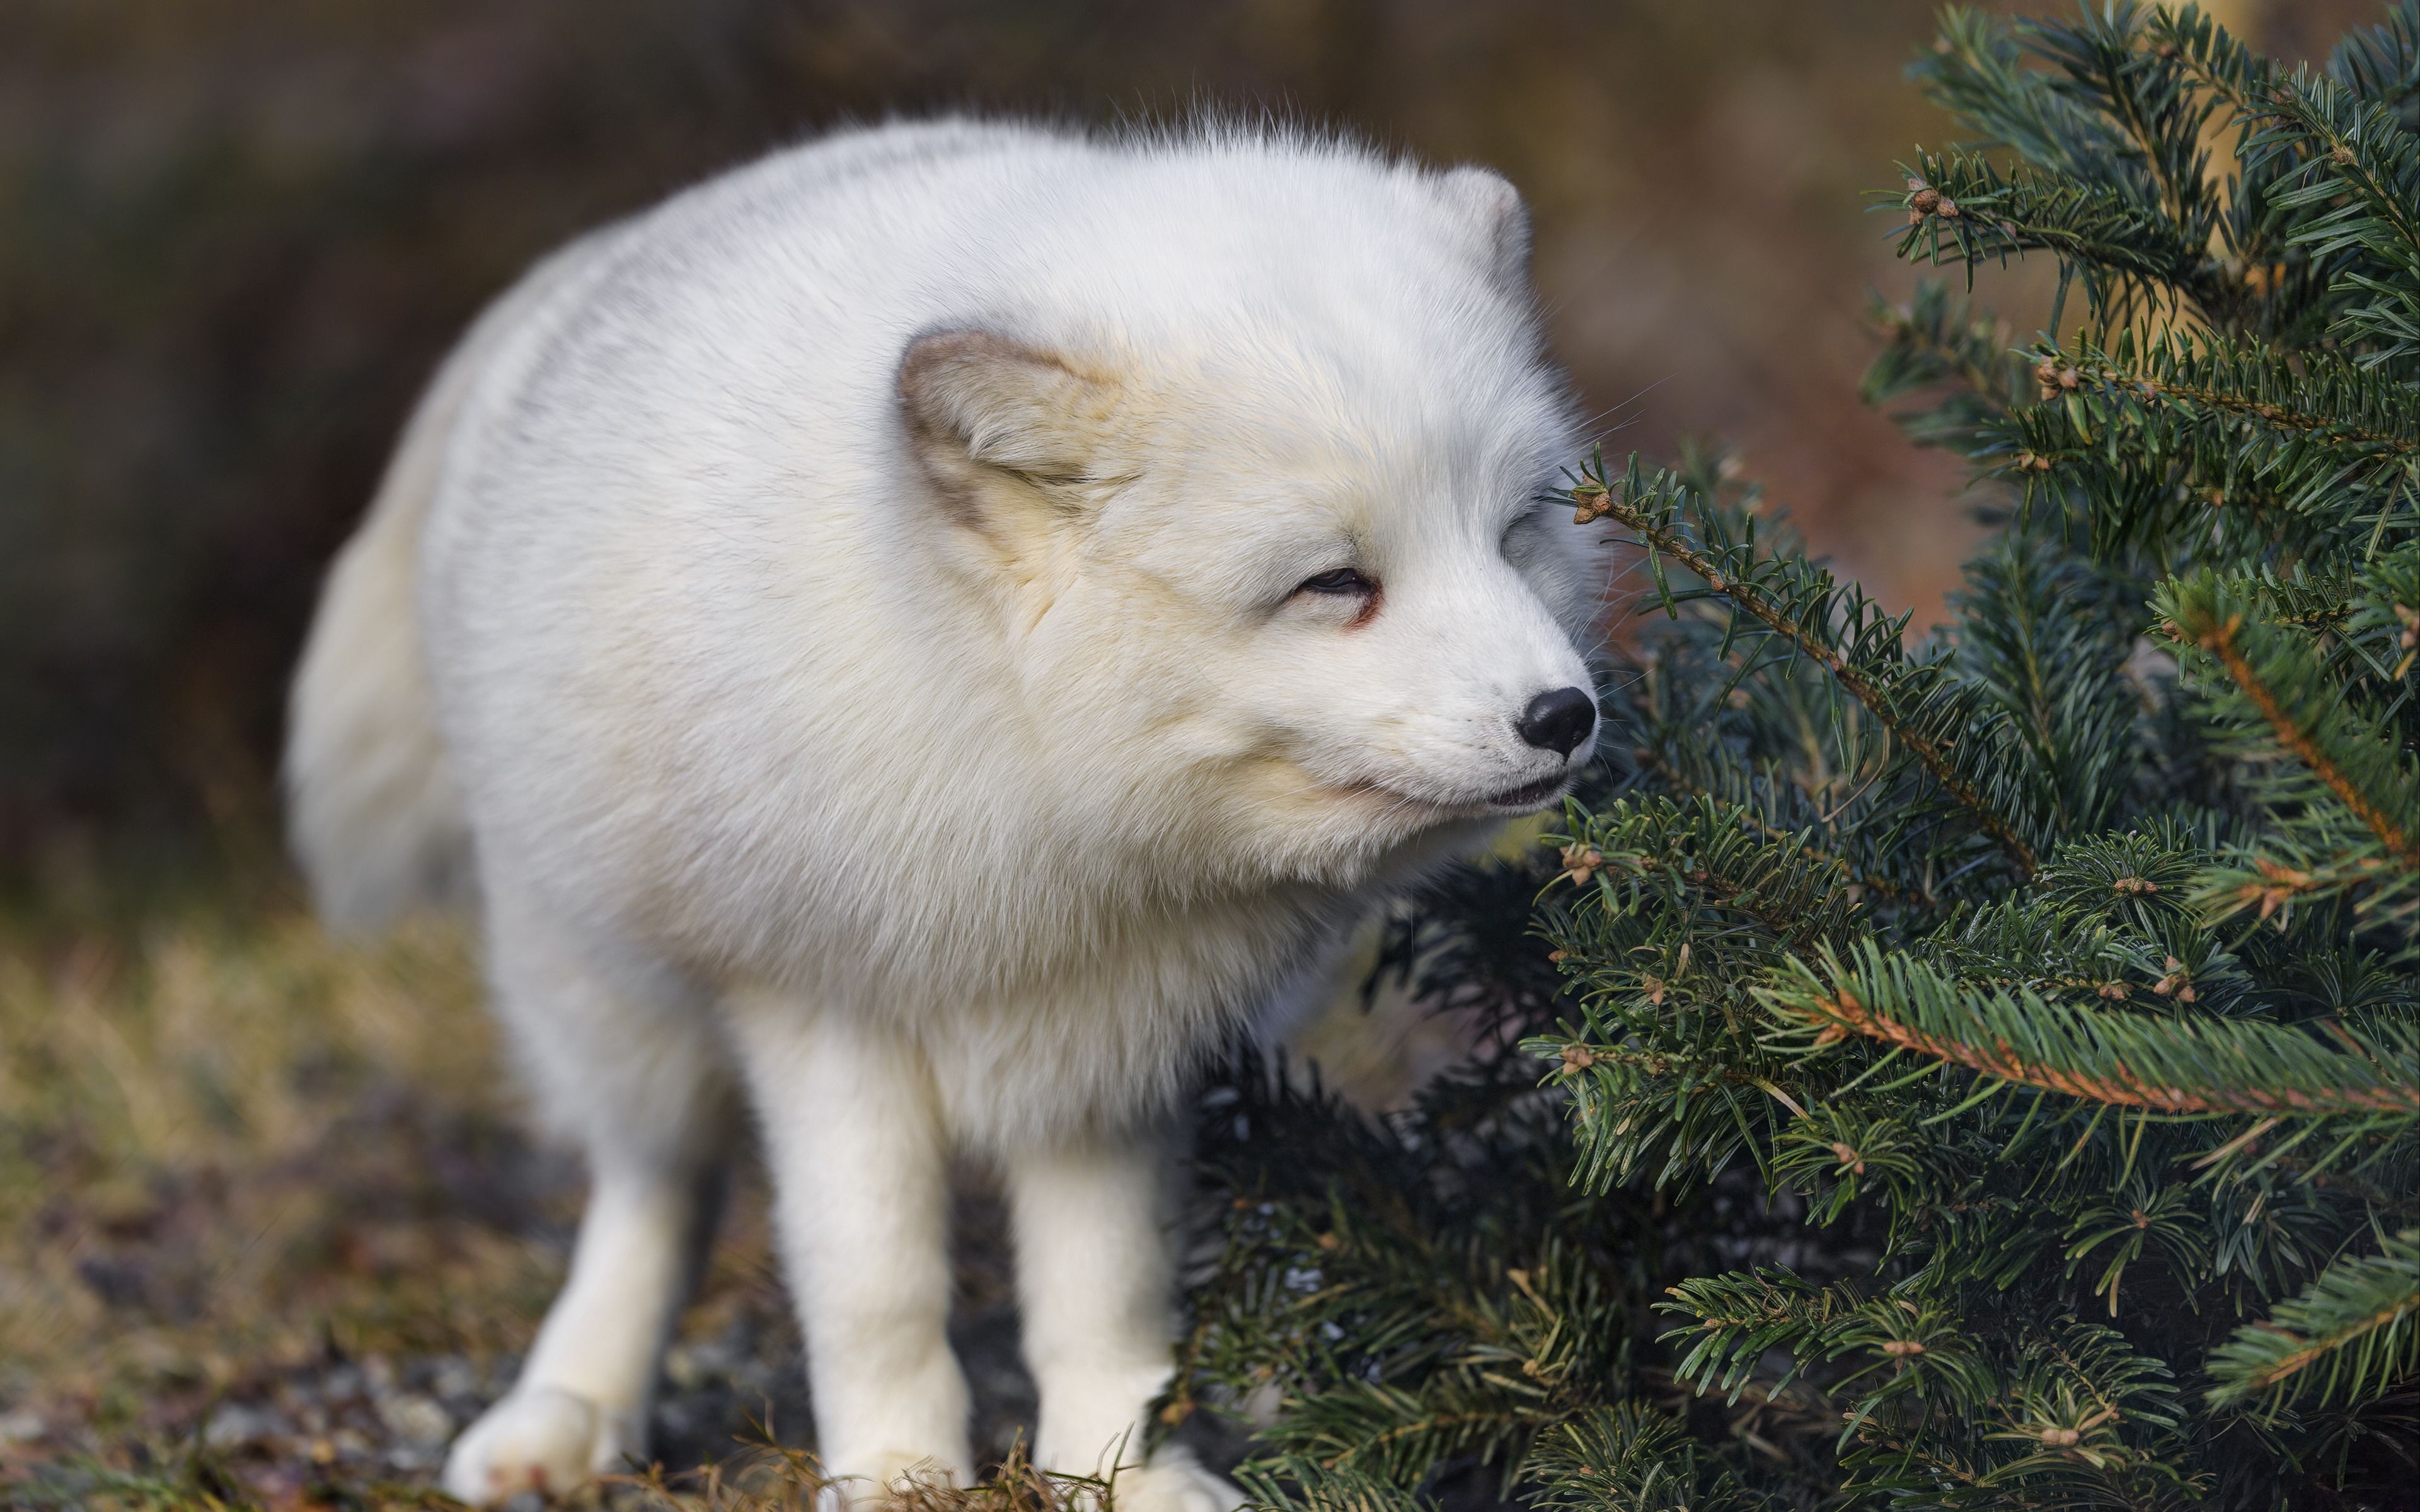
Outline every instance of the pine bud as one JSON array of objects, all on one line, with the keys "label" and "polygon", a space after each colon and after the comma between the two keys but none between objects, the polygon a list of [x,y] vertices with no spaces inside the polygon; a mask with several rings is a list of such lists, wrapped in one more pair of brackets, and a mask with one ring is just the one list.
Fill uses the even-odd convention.
[{"label": "pine bud", "polygon": [[1892,1339],[1882,1342],[1881,1349],[1885,1354],[1901,1358],[1925,1353],[1925,1348],[1920,1342],[1913,1340]]},{"label": "pine bud", "polygon": [[1566,1072],[1575,1072],[1589,1069],[1595,1063],[1595,1057],[1591,1050],[1585,1045],[1576,1043],[1564,1046],[1560,1057]]},{"label": "pine bud", "polygon": [[[2176,956],[2168,955],[2165,959],[2164,968],[2166,974],[2152,988],[2156,995],[2173,996],[2180,1003],[2194,1003],[2196,999],[2189,969]],[[2261,918],[2266,918],[2269,910],[2264,908]]]},{"label": "pine bud", "polygon": [[2055,1427],[2043,1429],[2040,1435],[2040,1441],[2044,1445],[2052,1447],[2069,1447],[2080,1443],[2080,1431],[2071,1427]]},{"label": "pine bud", "polygon": [[1560,851],[1560,858],[1565,869],[1565,873],[1577,886],[1586,886],[1605,864],[1601,851],[1575,842]]},{"label": "pine bud", "polygon": [[1928,187],[1917,189],[1910,200],[1910,208],[1921,214],[1932,213],[1944,205],[1943,197],[1937,191]]},{"label": "pine bud", "polygon": [[1865,1171],[1865,1164],[1858,1152],[1852,1147],[1842,1142],[1834,1142],[1830,1147],[1842,1168],[1862,1176]]},{"label": "pine bud", "polygon": [[2332,162],[2339,166],[2349,165],[2354,162],[2354,155],[2349,147],[2339,145],[2332,149],[2329,156]]}]

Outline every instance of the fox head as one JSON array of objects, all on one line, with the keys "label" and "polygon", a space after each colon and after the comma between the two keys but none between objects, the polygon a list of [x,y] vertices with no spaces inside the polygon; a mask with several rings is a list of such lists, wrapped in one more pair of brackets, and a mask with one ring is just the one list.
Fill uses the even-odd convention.
[{"label": "fox head", "polygon": [[939,513],[935,535],[998,609],[1046,780],[1076,785],[1110,840],[1184,848],[1186,866],[1235,878],[1357,885],[1407,854],[1438,852],[1559,799],[1595,748],[1596,706],[1588,663],[1604,577],[1568,511],[1548,501],[1575,454],[1570,402],[1540,348],[1519,196],[1492,173],[1401,170],[1388,182],[1396,214],[1344,216],[1298,186],[1274,186],[1269,206],[1177,243],[1088,248],[1083,266],[1124,270],[1094,286],[914,334],[904,346],[897,386],[907,436]]}]

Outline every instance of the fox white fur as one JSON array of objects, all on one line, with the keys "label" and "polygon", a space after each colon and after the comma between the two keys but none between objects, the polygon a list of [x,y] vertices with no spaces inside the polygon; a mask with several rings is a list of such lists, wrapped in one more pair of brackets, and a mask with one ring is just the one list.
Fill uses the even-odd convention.
[{"label": "fox white fur", "polygon": [[1127,1512],[1215,1512],[1237,1496],[1174,1449],[1142,1462],[1144,1411],[1171,1370],[1164,1134],[1189,1076],[1226,1036],[1270,1029],[1354,916],[1512,815],[1551,802],[1593,745],[1531,745],[1520,720],[1542,692],[1581,687],[1599,573],[1568,517],[1540,504],[1575,452],[1572,407],[1541,346],[1519,196],[1483,169],[1438,172],[1306,134],[1218,127],[1105,138],[1022,125],[945,120],[851,131],[775,154],[579,241],[541,263],[485,315],[433,383],[363,528],[334,568],[297,681],[287,767],[294,842],[330,920],[363,927],[433,894],[477,900],[496,1005],[544,1118],[585,1150],[594,1184],[569,1274],[514,1388],[454,1446],[444,1485],[473,1503],[570,1484],[642,1452],[658,1358],[689,1283],[737,1106],[752,1105],[776,1188],[777,1226],[808,1345],[819,1453],[869,1494],[920,1464],[970,1475],[966,1389],[947,1342],[946,1163],[964,1152],[995,1164],[1010,1196],[1043,1465],[1117,1476]]}]

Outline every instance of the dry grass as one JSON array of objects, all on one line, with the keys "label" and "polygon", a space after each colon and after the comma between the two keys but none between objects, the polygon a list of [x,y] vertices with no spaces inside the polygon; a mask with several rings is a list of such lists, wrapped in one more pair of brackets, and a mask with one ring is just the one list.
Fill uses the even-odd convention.
[{"label": "dry grass", "polygon": [[[817,1512],[823,1491],[837,1485],[812,1455],[768,1442],[754,1446],[732,1461],[673,1476],[657,1470],[644,1475],[617,1477],[606,1493],[631,1512]],[[1046,1473],[1031,1463],[1021,1440],[1013,1444],[981,1485],[962,1489],[944,1476],[907,1477],[890,1487],[886,1503],[892,1512],[1114,1512],[1115,1480]]]},{"label": "dry grass", "polygon": [[[376,1481],[418,1458],[389,1454],[380,1410],[404,1400],[397,1363],[429,1357],[484,1358],[511,1349],[553,1281],[560,1261],[508,1213],[563,1217],[574,1194],[568,1169],[537,1157],[512,1134],[467,952],[455,930],[423,924],[373,949],[335,946],[295,911],[271,905],[259,913],[204,907],[173,910],[138,925],[15,921],[0,927],[0,1496],[88,1505],[240,1504],[289,1499],[303,1474],[245,1475],[247,1405],[302,1375],[345,1372],[360,1390],[301,1415],[309,1478]],[[431,1412],[401,1411],[396,1427],[434,1434]],[[410,1504],[402,1490],[373,1504]]]},{"label": "dry grass", "polygon": [[[559,1279],[581,1190],[576,1165],[522,1138],[462,931],[429,920],[370,947],[334,943],[287,902],[233,904],[215,893],[123,921],[0,918],[0,1505],[103,1507],[437,1506],[427,1485],[452,1433],[503,1389]],[[752,1413],[802,1426],[799,1371],[757,1203],[742,1198],[672,1357],[659,1434],[680,1464],[727,1453]]]},{"label": "dry grass", "polygon": [[456,1342],[465,1320],[395,1309],[394,1275],[527,1270],[529,1258],[473,1225],[419,1222],[427,1175],[410,1165],[434,1141],[460,1149],[498,1138],[487,1030],[461,945],[450,931],[425,925],[373,951],[331,946],[307,920],[287,914],[248,928],[205,917],[161,922],[122,938],[93,931],[8,939],[0,950],[0,1234],[8,1235],[0,1324],[13,1344],[0,1389],[19,1397],[32,1376],[52,1390],[89,1391],[178,1362],[197,1362],[206,1380],[224,1374],[222,1355],[318,1345],[287,1336],[299,1316],[338,1314],[382,1341]]},{"label": "dry grass", "polygon": [[[450,1436],[505,1387],[560,1275],[582,1190],[576,1165],[524,1140],[462,930],[431,920],[366,947],[334,943],[280,893],[234,903],[218,888],[192,903],[62,921],[0,915],[0,1508],[446,1507],[429,1486]],[[824,1480],[794,1443],[808,1424],[799,1349],[771,1255],[760,1179],[743,1170],[706,1277],[670,1355],[655,1427],[662,1467],[583,1492],[577,1504],[765,1512],[811,1505]],[[962,1199],[956,1341],[980,1403],[978,1440],[1004,1458],[982,1489],[908,1488],[913,1512],[1064,1512],[1102,1489],[1036,1473],[1013,1447],[1031,1419],[1030,1385],[1016,1362],[1010,1279],[999,1205],[974,1188]]]}]

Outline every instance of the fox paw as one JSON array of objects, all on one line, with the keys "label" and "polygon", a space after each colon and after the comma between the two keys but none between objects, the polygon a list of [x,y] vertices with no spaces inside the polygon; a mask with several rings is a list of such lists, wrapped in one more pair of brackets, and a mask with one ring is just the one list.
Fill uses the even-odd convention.
[{"label": "fox paw", "polygon": [[635,1450],[617,1416],[589,1400],[557,1387],[516,1389],[495,1404],[456,1441],[448,1455],[441,1484],[447,1494],[474,1506],[493,1505],[528,1490],[555,1495],[575,1489],[597,1473],[620,1468],[626,1452]]},{"label": "fox paw", "polygon": [[1172,1445],[1162,1448],[1146,1466],[1120,1469],[1113,1479],[1110,1500],[1117,1512],[1235,1512],[1246,1502],[1243,1493],[1230,1482],[1203,1468],[1186,1448]]}]

